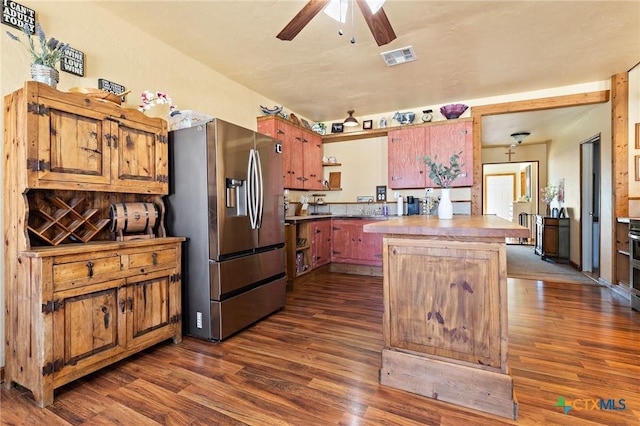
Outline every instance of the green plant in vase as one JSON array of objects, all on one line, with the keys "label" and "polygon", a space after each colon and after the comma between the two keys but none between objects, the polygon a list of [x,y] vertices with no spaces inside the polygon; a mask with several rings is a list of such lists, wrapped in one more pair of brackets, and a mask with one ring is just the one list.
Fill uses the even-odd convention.
[{"label": "green plant in vase", "polygon": [[25,44],[31,57],[31,75],[33,79],[50,85],[55,88],[59,80],[59,71],[55,68],[64,56],[65,51],[69,48],[69,44],[63,43],[52,37],[47,40],[46,36],[39,22],[35,23],[35,35],[34,37],[25,26],[24,33],[28,41],[25,43],[17,36],[7,30],[6,32],[12,40]]},{"label": "green plant in vase", "polygon": [[449,159],[449,166],[438,162],[437,155],[432,158],[428,155],[424,156],[423,160],[429,171],[429,176],[436,184],[442,188],[441,193],[441,198],[438,205],[438,217],[441,219],[452,219],[453,215],[453,208],[450,197],[450,185],[463,173],[462,168],[465,165],[460,163],[461,152],[451,155]]}]

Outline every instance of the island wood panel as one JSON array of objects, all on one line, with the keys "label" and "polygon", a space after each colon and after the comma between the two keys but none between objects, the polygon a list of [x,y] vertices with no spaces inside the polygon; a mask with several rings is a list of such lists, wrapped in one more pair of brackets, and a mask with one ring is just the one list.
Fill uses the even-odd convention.
[{"label": "island wood panel", "polygon": [[517,404],[513,390],[513,382],[508,373],[507,295],[506,250],[505,238],[528,235],[528,229],[496,216],[483,216],[455,216],[450,220],[421,216],[414,216],[365,225],[365,232],[384,233],[383,260],[383,289],[384,303],[383,328],[384,346],[380,371],[380,383],[417,393],[430,398],[439,399],[513,419],[517,418]]},{"label": "island wood panel", "polygon": [[384,253],[387,258],[386,267],[390,282],[404,283],[400,286],[385,286],[385,292],[389,302],[385,313],[384,339],[386,347],[410,350],[500,369],[503,364],[501,341],[506,332],[501,326],[502,321],[495,321],[503,315],[499,302],[500,255],[506,256],[505,248],[499,244],[450,241],[411,240],[398,238],[390,238],[385,240]]}]

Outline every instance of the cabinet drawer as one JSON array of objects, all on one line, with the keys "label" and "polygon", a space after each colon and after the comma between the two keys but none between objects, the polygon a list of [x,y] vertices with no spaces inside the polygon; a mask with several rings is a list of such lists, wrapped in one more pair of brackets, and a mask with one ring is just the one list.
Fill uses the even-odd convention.
[{"label": "cabinet drawer", "polygon": [[87,256],[79,257],[72,261],[61,263],[54,261],[53,270],[53,285],[54,291],[59,291],[79,286],[93,284],[100,281],[116,277],[120,275],[122,270],[121,259],[119,255],[113,253],[110,255],[101,257],[91,256]]},{"label": "cabinet drawer", "polygon": [[128,268],[131,270],[135,270],[136,273],[143,273],[159,269],[172,268],[176,267],[177,259],[176,248],[169,248],[171,249],[153,250],[128,254]]}]

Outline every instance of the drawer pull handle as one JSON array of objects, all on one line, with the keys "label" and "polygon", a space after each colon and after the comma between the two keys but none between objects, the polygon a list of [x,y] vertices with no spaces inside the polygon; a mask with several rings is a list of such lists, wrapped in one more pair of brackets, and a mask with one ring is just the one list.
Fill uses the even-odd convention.
[{"label": "drawer pull handle", "polygon": [[88,274],[90,278],[92,278],[94,273],[93,271],[93,267],[94,265],[90,260],[88,263],[87,261]]},{"label": "drawer pull handle", "polygon": [[104,323],[105,329],[107,329],[109,328],[110,320],[110,315],[107,307],[103,306],[101,309],[101,310],[104,314]]},{"label": "drawer pull handle", "polygon": [[120,306],[122,314],[126,313],[125,312],[126,304],[126,300],[121,300],[120,302]]},{"label": "drawer pull handle", "polygon": [[152,260],[153,266],[157,266],[157,257],[158,257],[157,253],[153,252],[151,256],[152,256]]}]

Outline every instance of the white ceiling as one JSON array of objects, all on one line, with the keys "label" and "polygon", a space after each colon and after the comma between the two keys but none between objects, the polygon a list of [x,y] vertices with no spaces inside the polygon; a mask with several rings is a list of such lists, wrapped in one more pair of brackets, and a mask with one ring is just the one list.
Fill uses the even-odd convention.
[{"label": "white ceiling", "polygon": [[[320,12],[292,41],[281,41],[275,37],[305,4],[307,0],[203,1],[138,1],[101,2],[106,9],[157,38],[245,86],[274,100],[288,110],[314,121],[327,121],[345,117],[348,109],[355,109],[355,117],[397,110],[419,110],[419,106],[455,103],[459,101],[606,80],[615,74],[629,70],[640,61],[640,1],[461,1],[387,0],[384,9],[398,37],[386,46],[377,46],[357,7],[342,25]],[[491,116],[483,125],[483,144],[504,145],[512,142],[508,134],[522,130],[533,133],[526,143],[550,140],[556,130],[554,122],[564,125],[594,107]],[[388,68],[379,53],[412,45],[418,61]],[[348,42],[353,34],[356,44]],[[337,35],[341,26],[345,35]]]}]

